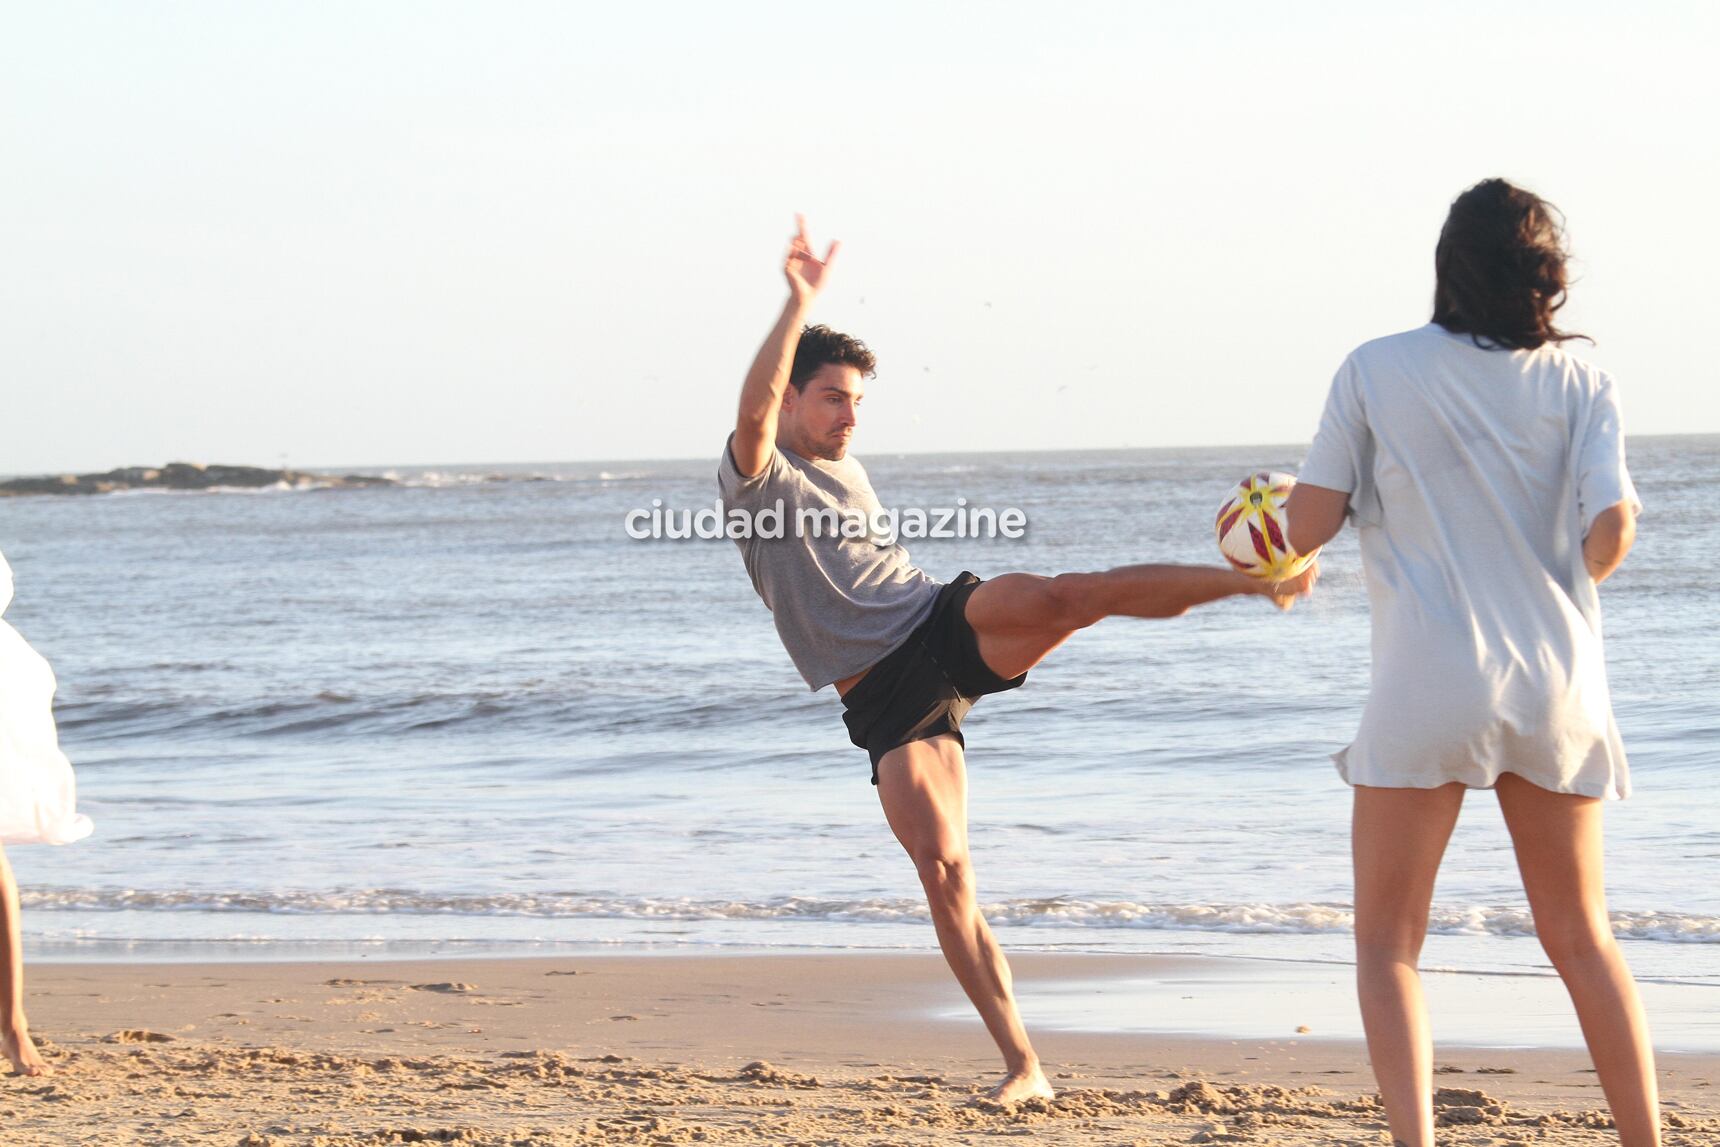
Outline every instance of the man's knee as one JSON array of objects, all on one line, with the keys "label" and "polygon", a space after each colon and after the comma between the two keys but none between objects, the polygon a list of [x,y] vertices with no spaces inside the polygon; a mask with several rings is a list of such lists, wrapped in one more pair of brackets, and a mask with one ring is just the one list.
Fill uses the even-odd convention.
[{"label": "man's knee", "polygon": [[1062,573],[1047,579],[1042,588],[1047,612],[1053,619],[1056,628],[1070,631],[1090,627],[1105,616],[1103,609],[1098,603],[1099,580],[1103,575],[1088,573]]},{"label": "man's knee", "polygon": [[913,860],[929,898],[942,903],[957,903],[971,896],[973,889],[973,878],[970,858],[966,852],[950,849],[930,848],[914,853]]},{"label": "man's knee", "polygon": [[1089,626],[1105,615],[1095,604],[1100,575],[1088,573],[1068,573],[1051,576],[1010,572],[990,579],[977,591],[968,608],[968,619],[977,629],[1004,632],[1071,631]]}]

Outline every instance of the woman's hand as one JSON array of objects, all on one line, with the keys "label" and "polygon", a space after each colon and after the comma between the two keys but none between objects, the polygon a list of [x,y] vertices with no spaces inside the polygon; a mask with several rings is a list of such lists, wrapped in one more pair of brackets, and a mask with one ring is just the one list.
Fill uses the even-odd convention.
[{"label": "woman's hand", "polygon": [[1316,552],[1305,569],[1294,577],[1267,583],[1267,593],[1278,608],[1282,610],[1290,610],[1297,598],[1310,596],[1319,577],[1319,564]]}]

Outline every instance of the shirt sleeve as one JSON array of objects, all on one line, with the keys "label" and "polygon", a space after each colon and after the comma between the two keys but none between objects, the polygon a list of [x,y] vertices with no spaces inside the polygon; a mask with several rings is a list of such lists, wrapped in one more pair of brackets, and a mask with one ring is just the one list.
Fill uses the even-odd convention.
[{"label": "shirt sleeve", "polygon": [[732,451],[733,432],[723,448],[718,474],[718,485],[723,500],[728,507],[750,508],[765,501],[764,495],[785,464],[779,452],[772,443],[764,468],[757,474],[749,477],[740,473]]},{"label": "shirt sleeve", "polygon": [[1643,507],[1627,469],[1623,428],[1616,384],[1608,377],[1604,377],[1592,403],[1576,449],[1577,496],[1582,535],[1586,537],[1600,513],[1620,503],[1628,503],[1637,514]]},{"label": "shirt sleeve", "polygon": [[1335,375],[1315,438],[1297,476],[1299,481],[1349,494],[1348,517],[1356,525],[1378,524],[1382,518],[1374,475],[1375,443],[1363,403],[1358,370],[1353,359],[1347,359]]}]

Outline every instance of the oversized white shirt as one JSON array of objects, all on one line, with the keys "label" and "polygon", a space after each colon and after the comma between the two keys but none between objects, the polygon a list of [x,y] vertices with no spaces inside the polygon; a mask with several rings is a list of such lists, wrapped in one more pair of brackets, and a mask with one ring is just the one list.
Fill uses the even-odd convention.
[{"label": "oversized white shirt", "polygon": [[1508,771],[1548,790],[1615,799],[1629,795],[1628,766],[1611,708],[1604,661],[1598,591],[1583,562],[1582,541],[1599,512],[1624,501],[1641,508],[1627,470],[1616,385],[1604,372],[1552,344],[1530,351],[1490,348],[1433,324],[1366,343],[1351,354],[1336,375],[1315,441],[1298,477],[1302,482],[1349,493],[1349,519],[1357,526],[1372,617],[1372,686],[1355,740],[1333,758],[1349,784],[1429,789],[1453,781],[1486,788]]},{"label": "oversized white shirt", "polygon": [[[8,623],[0,620],[0,844],[31,843],[66,844],[88,835],[93,827],[88,817],[76,812],[75,782],[71,765],[58,746],[51,704],[56,682],[49,666]],[[0,556],[0,614],[12,599],[12,570]]]}]

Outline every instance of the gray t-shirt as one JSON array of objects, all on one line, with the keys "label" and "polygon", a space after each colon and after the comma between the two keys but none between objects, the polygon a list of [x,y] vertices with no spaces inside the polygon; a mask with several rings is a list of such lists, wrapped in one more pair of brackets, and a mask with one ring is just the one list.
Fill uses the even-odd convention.
[{"label": "gray t-shirt", "polygon": [[[839,461],[805,458],[775,446],[762,472],[748,479],[739,472],[732,454],[732,434],[719,466],[718,482],[727,515],[740,508],[753,517],[780,506],[780,537],[735,537],[754,588],[771,612],[781,642],[813,691],[870,668],[897,646],[930,614],[940,583],[912,565],[905,547],[882,538],[845,536],[829,526],[862,514],[869,519],[882,510],[863,467],[852,456]],[[822,514],[814,530],[811,518]]]}]

